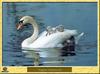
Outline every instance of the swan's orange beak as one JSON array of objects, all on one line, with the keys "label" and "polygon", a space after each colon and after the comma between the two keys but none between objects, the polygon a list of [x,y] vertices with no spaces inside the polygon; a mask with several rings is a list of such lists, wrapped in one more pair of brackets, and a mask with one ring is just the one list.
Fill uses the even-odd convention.
[{"label": "swan's orange beak", "polygon": [[23,23],[20,23],[16,25],[17,30],[19,30],[23,28]]}]

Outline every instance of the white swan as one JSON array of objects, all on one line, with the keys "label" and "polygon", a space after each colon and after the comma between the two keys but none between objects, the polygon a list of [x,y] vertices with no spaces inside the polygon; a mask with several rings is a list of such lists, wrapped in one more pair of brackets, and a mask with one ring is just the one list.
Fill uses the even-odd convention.
[{"label": "white swan", "polygon": [[59,32],[59,31],[50,35],[46,36],[47,32],[47,31],[42,32],[39,36],[39,29],[38,25],[34,19],[33,17],[29,16],[25,16],[21,18],[18,27],[17,25],[17,30],[21,29],[22,27],[23,26],[28,23],[32,24],[34,31],[32,35],[33,36],[31,36],[23,41],[21,45],[23,49],[24,48],[52,48],[56,47],[64,41],[71,37],[72,36],[73,36],[77,35],[77,31],[75,30],[64,29],[64,31],[63,32]]}]

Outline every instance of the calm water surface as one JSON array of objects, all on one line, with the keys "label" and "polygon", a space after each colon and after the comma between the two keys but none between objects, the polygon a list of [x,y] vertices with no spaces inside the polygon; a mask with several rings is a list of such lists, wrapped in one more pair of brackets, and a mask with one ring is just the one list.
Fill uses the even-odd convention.
[{"label": "calm water surface", "polygon": [[[29,15],[34,16],[37,22],[40,26],[40,31],[41,33],[44,29],[45,31],[45,26],[49,26],[49,25],[54,27],[60,24],[63,24],[65,28],[72,29],[77,29],[79,33],[84,32],[85,34],[81,39],[79,43],[76,47],[76,55],[74,56],[65,56],[60,58],[65,58],[65,60],[63,64],[61,65],[66,66],[93,66],[97,65],[97,3],[3,3],[3,66],[29,66],[33,65],[34,60],[32,58],[26,57],[25,58],[25,54],[22,53],[22,50],[20,45],[23,40],[31,35],[33,30],[32,31],[32,26],[25,27],[23,30],[19,31],[16,30],[16,23],[18,22],[19,18],[19,16]],[[56,58],[44,58],[42,57],[40,58],[41,62],[45,62],[45,61],[53,59],[53,60]],[[45,66],[52,65],[54,64],[45,64],[47,63],[44,64]]]}]

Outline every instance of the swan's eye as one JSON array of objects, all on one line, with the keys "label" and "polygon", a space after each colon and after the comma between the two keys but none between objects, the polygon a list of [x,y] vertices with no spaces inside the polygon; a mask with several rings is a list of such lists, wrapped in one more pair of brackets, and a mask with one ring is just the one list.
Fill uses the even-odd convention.
[{"label": "swan's eye", "polygon": [[23,23],[24,20],[20,20],[22,21],[19,21],[19,23]]}]

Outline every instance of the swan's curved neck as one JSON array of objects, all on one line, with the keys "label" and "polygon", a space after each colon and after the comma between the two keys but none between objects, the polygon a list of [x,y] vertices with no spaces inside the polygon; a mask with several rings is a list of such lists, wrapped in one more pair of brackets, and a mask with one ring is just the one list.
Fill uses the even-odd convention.
[{"label": "swan's curved neck", "polygon": [[31,23],[33,27],[34,31],[31,37],[30,38],[32,43],[37,39],[39,32],[39,27],[35,21],[33,22],[31,22]]},{"label": "swan's curved neck", "polygon": [[39,33],[39,28],[36,22],[34,21],[32,21],[28,23],[32,24],[34,31],[32,35],[33,36],[31,36],[23,41],[22,46],[25,45],[25,46],[28,45],[32,44],[37,38]]}]

